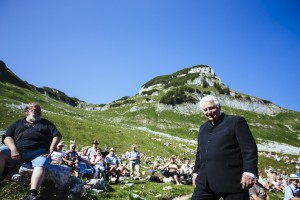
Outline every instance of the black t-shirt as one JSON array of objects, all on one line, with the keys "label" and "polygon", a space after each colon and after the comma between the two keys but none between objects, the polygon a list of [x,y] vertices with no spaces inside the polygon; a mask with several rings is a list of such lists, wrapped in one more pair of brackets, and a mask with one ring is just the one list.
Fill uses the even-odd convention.
[{"label": "black t-shirt", "polygon": [[49,149],[52,141],[53,137],[62,137],[60,133],[57,129],[54,124],[53,124],[49,121],[45,119],[41,119],[40,121],[33,123],[32,124],[27,122],[25,118],[22,120],[18,120],[10,126],[7,130],[5,135],[6,137],[8,136],[13,138],[16,146],[19,151],[31,151],[43,148]]}]

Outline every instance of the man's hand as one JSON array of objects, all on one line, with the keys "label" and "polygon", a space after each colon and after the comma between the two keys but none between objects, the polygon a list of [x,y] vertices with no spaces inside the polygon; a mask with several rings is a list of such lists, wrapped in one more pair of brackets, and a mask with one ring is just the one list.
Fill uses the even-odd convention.
[{"label": "man's hand", "polygon": [[193,174],[192,177],[192,182],[194,187],[196,187],[196,182],[197,174]]},{"label": "man's hand", "polygon": [[241,181],[242,187],[242,188],[247,190],[248,189],[252,187],[254,183],[254,181],[253,177],[249,176],[250,175],[243,174]]},{"label": "man's hand", "polygon": [[13,149],[15,150],[11,150],[11,158],[14,160],[19,160],[21,158],[19,153],[17,149]]}]

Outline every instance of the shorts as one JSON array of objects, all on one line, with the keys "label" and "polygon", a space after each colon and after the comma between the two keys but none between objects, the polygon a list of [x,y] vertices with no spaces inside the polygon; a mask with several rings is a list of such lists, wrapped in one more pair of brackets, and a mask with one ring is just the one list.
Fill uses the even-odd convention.
[{"label": "shorts", "polygon": [[21,156],[21,159],[19,160],[13,160],[11,157],[11,153],[10,149],[6,146],[4,146],[4,145],[0,147],[0,152],[1,152],[7,157],[8,161],[9,162],[14,166],[16,166],[23,163],[27,163],[31,162],[33,168],[34,167],[48,167],[51,161],[51,157],[50,156],[46,157],[42,156],[41,155],[47,152],[47,149],[43,148],[41,148],[37,150],[32,151],[23,153],[21,152],[19,152]]}]

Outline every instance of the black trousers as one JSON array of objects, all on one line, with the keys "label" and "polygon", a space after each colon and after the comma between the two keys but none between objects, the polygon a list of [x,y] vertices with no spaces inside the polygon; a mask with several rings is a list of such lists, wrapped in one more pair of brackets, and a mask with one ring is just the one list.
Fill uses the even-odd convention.
[{"label": "black trousers", "polygon": [[194,190],[192,197],[192,200],[219,200],[222,196],[223,200],[249,200],[249,194],[248,190],[243,190],[243,192],[239,193],[218,193],[211,190],[209,186],[208,181],[206,184],[206,188],[201,188],[197,186],[196,187]]}]

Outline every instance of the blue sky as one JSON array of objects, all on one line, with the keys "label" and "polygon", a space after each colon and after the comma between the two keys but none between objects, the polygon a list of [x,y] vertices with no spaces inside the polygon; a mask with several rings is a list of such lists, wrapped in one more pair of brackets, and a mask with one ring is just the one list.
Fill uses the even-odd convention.
[{"label": "blue sky", "polygon": [[0,0],[0,57],[12,71],[22,79],[39,87],[47,86],[63,91],[68,95],[76,97],[89,103],[107,103],[125,96],[131,96],[137,93],[142,85],[156,76],[170,74],[182,69],[200,64],[210,65],[227,86],[237,91],[271,101],[284,108],[300,111],[299,73],[300,63],[300,1],[296,0],[138,0],[92,0],[86,1],[72,0],[50,0],[46,1],[34,0],[20,1]]}]

